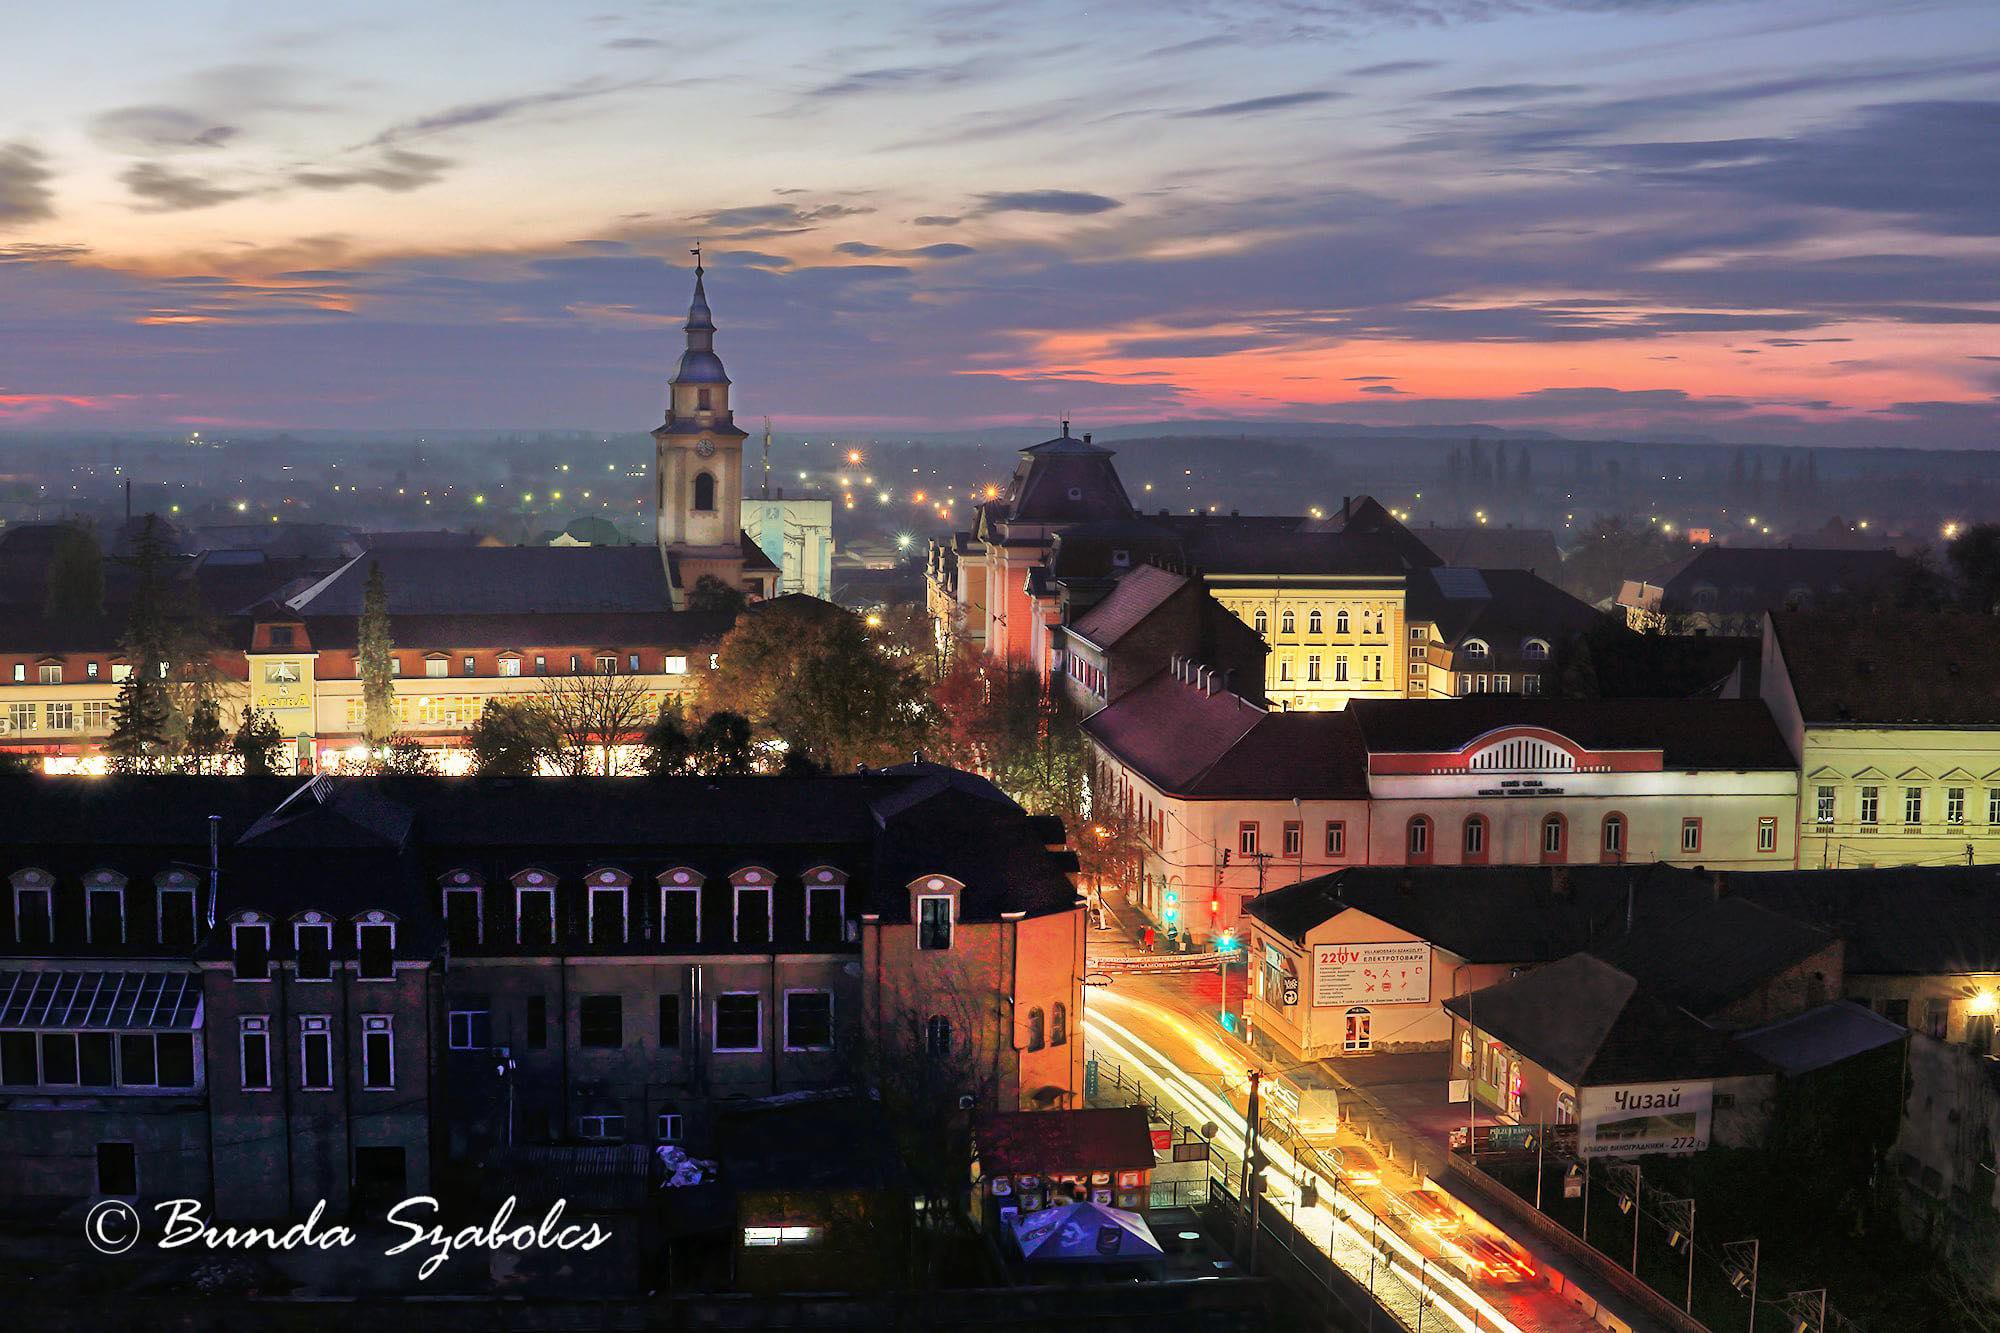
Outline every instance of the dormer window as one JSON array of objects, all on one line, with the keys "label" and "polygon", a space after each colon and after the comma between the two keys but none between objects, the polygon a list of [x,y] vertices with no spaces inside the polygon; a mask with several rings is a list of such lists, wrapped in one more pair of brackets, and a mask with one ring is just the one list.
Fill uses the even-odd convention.
[{"label": "dormer window", "polygon": [[20,946],[53,944],[53,881],[47,872],[30,869],[14,875],[14,913],[15,939]]},{"label": "dormer window", "polygon": [[805,874],[806,892],[806,939],[813,943],[838,943],[843,936],[845,897],[845,876],[836,869],[822,866],[809,871]]},{"label": "dormer window", "polygon": [[268,923],[252,921],[234,923],[231,928],[232,961],[235,980],[260,982],[269,981],[270,932]]},{"label": "dormer window", "polygon": [[362,980],[392,980],[394,973],[395,926],[381,911],[370,911],[356,926],[356,945],[359,958],[358,977]]},{"label": "dormer window", "polygon": [[515,876],[516,898],[516,942],[520,945],[535,947],[548,947],[554,944],[555,899],[554,878],[540,870],[529,870]]},{"label": "dormer window", "polygon": [[660,941],[663,946],[694,945],[700,942],[700,899],[702,876],[691,868],[681,867],[659,875],[660,895]]},{"label": "dormer window", "polygon": [[331,980],[332,974],[333,923],[316,912],[308,912],[305,917],[294,925],[294,945],[296,952],[295,975],[300,982]]},{"label": "dormer window", "polygon": [[1465,642],[1462,649],[1464,655],[1471,659],[1486,659],[1490,653],[1490,647],[1485,641],[1478,639],[1470,639]]},{"label": "dormer window", "polygon": [[92,945],[123,944],[126,940],[124,878],[113,871],[101,870],[90,875],[86,887],[86,939]]},{"label": "dormer window", "polygon": [[747,868],[732,876],[734,909],[734,940],[740,944],[770,944],[773,936],[773,877],[770,871],[760,868]]},{"label": "dormer window", "polygon": [[624,944],[628,937],[627,894],[628,878],[619,871],[605,869],[590,873],[588,880],[588,940],[595,945]]},{"label": "dormer window", "polygon": [[270,646],[276,648],[290,648],[294,646],[294,634],[293,627],[284,625],[278,625],[269,627]]},{"label": "dormer window", "polygon": [[952,943],[955,898],[951,882],[941,877],[932,877],[921,882],[918,888],[915,914],[918,928],[918,948],[922,950],[948,950]]},{"label": "dormer window", "polygon": [[455,950],[474,947],[483,943],[483,891],[468,871],[454,871],[447,876],[442,898],[442,904],[448,942]]},{"label": "dormer window", "polygon": [[181,872],[173,872],[157,881],[157,928],[159,941],[162,946],[178,948],[192,947],[195,937],[196,891],[191,877]]},{"label": "dormer window", "polygon": [[1547,660],[1550,654],[1550,646],[1547,641],[1537,638],[1529,638],[1522,644],[1522,658],[1529,660]]}]

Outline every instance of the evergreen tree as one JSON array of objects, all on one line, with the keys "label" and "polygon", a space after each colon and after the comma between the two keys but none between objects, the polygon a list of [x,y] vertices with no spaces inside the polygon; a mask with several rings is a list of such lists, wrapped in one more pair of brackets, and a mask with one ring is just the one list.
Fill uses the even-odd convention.
[{"label": "evergreen tree", "polygon": [[436,776],[440,771],[435,754],[412,736],[397,736],[392,739],[386,750],[376,762],[378,773],[395,776]]},{"label": "evergreen tree", "polygon": [[103,556],[94,531],[90,526],[80,523],[65,528],[59,537],[46,578],[44,613],[49,620],[69,620],[93,618],[102,614],[104,589]]},{"label": "evergreen tree", "polygon": [[536,776],[545,760],[552,758],[562,741],[547,711],[535,700],[508,701],[497,700],[487,706],[469,731],[468,741],[475,773],[486,776]]},{"label": "evergreen tree", "polygon": [[249,776],[270,776],[277,772],[277,755],[283,744],[283,736],[273,717],[268,713],[253,707],[245,707],[239,726],[228,745],[239,762],[243,773]]},{"label": "evergreen tree", "polygon": [[190,717],[187,729],[186,764],[197,772],[209,772],[230,747],[230,739],[222,724],[220,706],[215,699],[205,699],[198,702]]},{"label": "evergreen tree", "polygon": [[371,751],[388,743],[394,731],[394,692],[391,655],[393,644],[390,634],[387,593],[379,564],[371,562],[357,634],[357,669],[362,683],[364,736]]},{"label": "evergreen tree", "polygon": [[147,515],[128,561],[134,570],[134,585],[122,647],[128,670],[114,703],[112,730],[104,745],[112,767],[119,772],[160,772],[173,762],[177,731],[167,679],[175,631],[169,611],[168,567],[172,555],[154,515]]}]

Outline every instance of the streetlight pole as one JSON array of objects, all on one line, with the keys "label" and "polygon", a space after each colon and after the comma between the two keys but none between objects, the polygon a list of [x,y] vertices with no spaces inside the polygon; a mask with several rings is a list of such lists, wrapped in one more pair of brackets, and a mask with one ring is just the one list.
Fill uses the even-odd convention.
[{"label": "streetlight pole", "polygon": [[[1741,1264],[1740,1256],[1747,1251],[1747,1282],[1749,1289],[1750,1311],[1747,1333],[1755,1333],[1755,1329],[1760,1251],[1760,1240],[1753,1238],[1748,1240],[1726,1243],[1723,1247],[1724,1257]],[[1740,1280],[1746,1277],[1746,1270],[1739,1266],[1730,1276],[1731,1284],[1741,1291]]]}]

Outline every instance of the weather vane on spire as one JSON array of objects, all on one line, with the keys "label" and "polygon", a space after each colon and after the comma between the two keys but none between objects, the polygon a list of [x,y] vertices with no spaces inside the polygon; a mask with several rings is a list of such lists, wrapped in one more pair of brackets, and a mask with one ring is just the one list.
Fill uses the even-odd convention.
[{"label": "weather vane on spire", "polygon": [[696,271],[698,278],[704,273],[702,254],[702,242],[697,240],[696,245],[689,251],[696,261]]}]

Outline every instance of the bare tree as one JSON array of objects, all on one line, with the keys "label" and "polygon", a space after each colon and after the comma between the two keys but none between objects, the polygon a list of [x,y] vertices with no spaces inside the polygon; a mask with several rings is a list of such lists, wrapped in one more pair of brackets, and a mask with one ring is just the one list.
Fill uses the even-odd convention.
[{"label": "bare tree", "polygon": [[545,679],[539,702],[555,729],[559,741],[554,759],[561,773],[572,776],[595,774],[612,777],[622,771],[621,750],[646,728],[653,715],[642,681],[614,669]]}]

